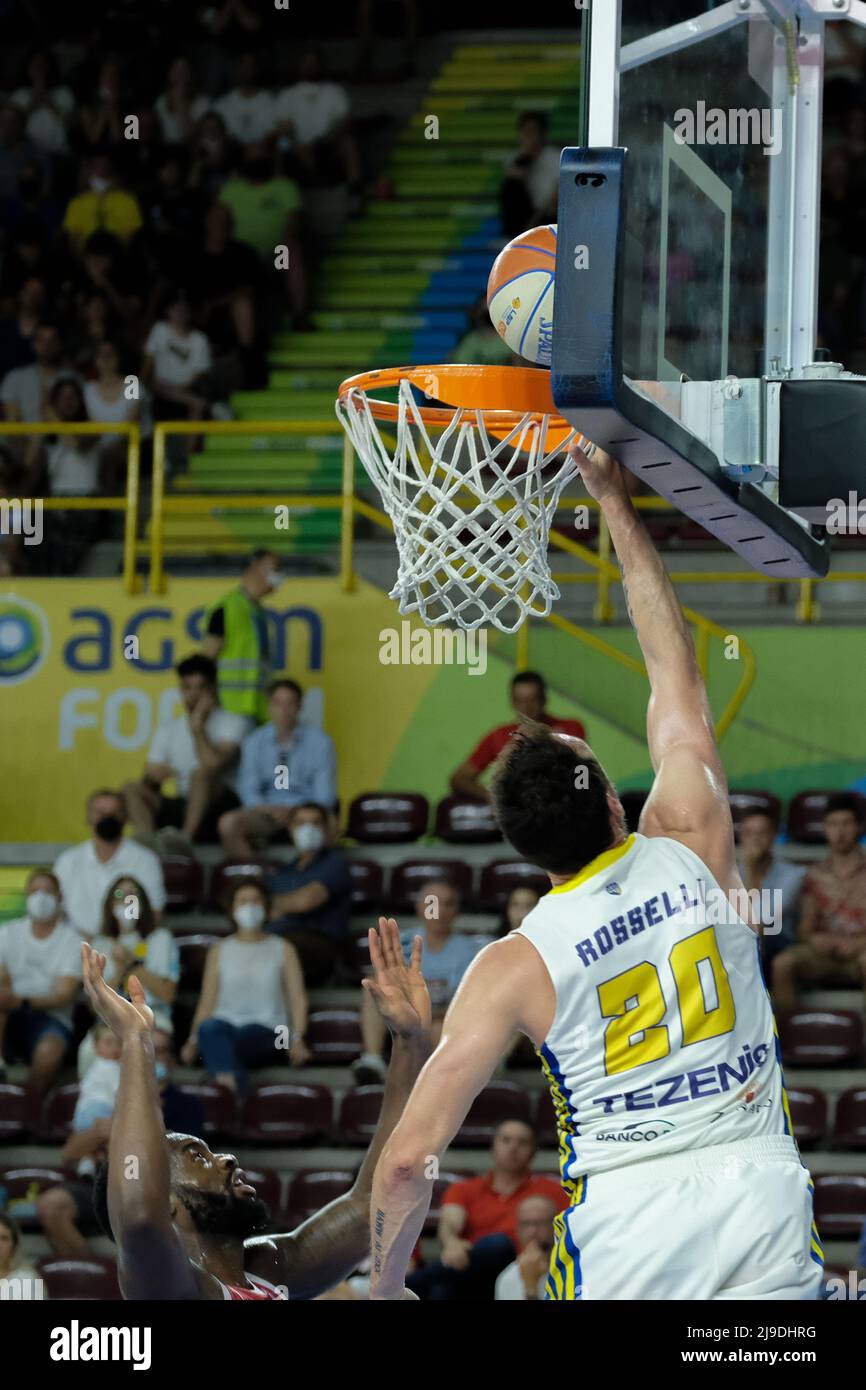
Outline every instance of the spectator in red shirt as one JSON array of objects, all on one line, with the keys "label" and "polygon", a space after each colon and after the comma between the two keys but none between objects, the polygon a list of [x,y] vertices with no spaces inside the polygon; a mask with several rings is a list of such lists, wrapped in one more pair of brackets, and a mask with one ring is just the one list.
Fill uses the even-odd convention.
[{"label": "spectator in red shirt", "polygon": [[515,1260],[519,1246],[517,1209],[527,1197],[540,1195],[551,1199],[558,1213],[567,1206],[567,1197],[557,1181],[532,1173],[530,1167],[537,1145],[533,1129],[521,1120],[505,1120],[497,1127],[492,1144],[493,1168],[485,1175],[460,1181],[449,1186],[444,1194],[439,1222],[440,1259],[409,1277],[406,1284],[424,1300],[492,1301],[497,1276]]},{"label": "spectator in red shirt", "polygon": [[[468,759],[457,768],[450,778],[450,788],[458,795],[478,800],[490,801],[489,791],[480,781],[481,776],[495,761],[499,754],[519,727],[519,722],[514,722],[496,727],[482,739]],[[541,674],[524,670],[513,677],[510,688],[511,703],[517,714],[547,725],[556,731],[585,739],[586,734],[582,722],[572,719],[559,719],[546,712],[546,684]]]}]

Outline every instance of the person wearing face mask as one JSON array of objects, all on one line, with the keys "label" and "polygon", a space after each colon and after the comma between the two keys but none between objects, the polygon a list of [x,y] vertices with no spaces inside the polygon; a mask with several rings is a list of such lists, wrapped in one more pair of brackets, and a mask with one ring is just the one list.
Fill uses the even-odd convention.
[{"label": "person wearing face mask", "polygon": [[106,895],[118,877],[125,876],[134,879],[146,890],[158,926],[166,900],[162,868],[159,858],[153,851],[123,835],[127,812],[122,792],[104,789],[91,793],[86,804],[87,821],[92,833],[91,838],[64,850],[57,858],[53,869],[61,885],[67,922],[89,941],[100,929]]},{"label": "person wearing face mask", "polygon": [[308,803],[293,808],[288,828],[291,840],[298,852],[294,861],[282,866],[268,882],[273,898],[271,930],[292,942],[300,957],[307,986],[314,987],[325,983],[332,973],[342,948],[348,940],[351,908],[351,878],[347,857],[330,843],[330,824],[327,812],[320,804]]},{"label": "person wearing face mask", "polygon": [[271,897],[258,879],[239,879],[233,886],[227,911],[235,933],[211,948],[207,955],[201,993],[188,1038],[181,1050],[181,1060],[192,1066],[199,1052],[213,1080],[237,1093],[246,1092],[248,1068],[276,1065],[287,1055],[291,1066],[302,1066],[312,1055],[304,1040],[307,1025],[308,1005],[300,963],[294,947],[266,931]]},{"label": "person wearing face mask", "polygon": [[267,718],[271,644],[266,611],[262,604],[263,597],[275,591],[283,580],[279,569],[280,557],[273,551],[261,549],[253,552],[238,586],[218,600],[205,614],[205,635],[202,645],[204,654],[217,662],[219,700],[222,708],[232,713],[251,716],[260,724]]},{"label": "person wearing face mask", "polygon": [[96,230],[109,232],[125,244],[144,225],[141,208],[135,195],[118,186],[112,156],[106,151],[95,150],[89,157],[86,168],[87,185],[84,191],[73,197],[67,205],[63,220],[63,228],[73,248],[78,251]]},{"label": "person wearing face mask", "polygon": [[47,1093],[63,1062],[72,1036],[72,1008],[81,983],[80,944],[76,934],[61,921],[61,887],[55,873],[35,869],[26,883],[26,916],[0,925],[0,1052],[4,1052],[7,1062],[20,1061],[30,1065],[28,1083],[37,1096]]},{"label": "person wearing face mask", "polygon": [[[147,891],[134,877],[124,875],[117,878],[110,886],[105,896],[99,933],[93,939],[93,947],[107,958],[105,977],[114,989],[125,996],[128,976],[134,973],[144,989],[146,1003],[153,1010],[156,1026],[171,1035],[173,1030],[171,1010],[175,1000],[180,971],[180,956],[174,935],[168,927],[158,926]],[[79,1050],[79,1075],[83,1075],[82,1064],[87,1037]]]}]

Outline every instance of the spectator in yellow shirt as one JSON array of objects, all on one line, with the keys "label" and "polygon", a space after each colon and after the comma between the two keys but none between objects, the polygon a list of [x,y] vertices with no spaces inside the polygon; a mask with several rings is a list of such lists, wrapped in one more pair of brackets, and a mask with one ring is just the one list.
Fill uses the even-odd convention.
[{"label": "spectator in yellow shirt", "polygon": [[87,189],[70,200],[63,219],[63,226],[77,250],[82,247],[92,233],[99,230],[109,232],[125,243],[142,226],[143,218],[136,196],[118,185],[111,155],[102,151],[91,155],[87,162]]}]

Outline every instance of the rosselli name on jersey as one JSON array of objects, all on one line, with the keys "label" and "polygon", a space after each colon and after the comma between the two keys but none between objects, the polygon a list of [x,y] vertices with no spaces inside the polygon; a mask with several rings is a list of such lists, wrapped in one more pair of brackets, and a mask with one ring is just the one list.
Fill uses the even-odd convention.
[{"label": "rosselli name on jersey", "polygon": [[[705,894],[691,892],[685,883],[680,883],[676,887],[661,891],[637,905],[612,918],[574,946],[582,965],[589,966],[641,933],[672,918],[681,916],[690,918],[705,899]],[[611,883],[610,889],[619,889],[619,884]]]}]

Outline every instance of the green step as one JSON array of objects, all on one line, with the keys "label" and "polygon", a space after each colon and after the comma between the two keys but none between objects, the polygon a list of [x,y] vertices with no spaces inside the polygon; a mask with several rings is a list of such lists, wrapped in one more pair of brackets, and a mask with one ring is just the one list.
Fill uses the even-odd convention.
[{"label": "green step", "polygon": [[[257,455],[276,453],[287,456],[294,456],[303,451],[326,458],[334,452],[337,444],[342,438],[342,432],[334,421],[333,433],[319,434],[292,433],[278,434],[252,434],[248,436],[237,434],[226,435],[216,434],[205,435],[205,448],[191,457],[213,456],[220,458],[227,454],[238,455],[252,453]],[[327,396],[323,396],[323,403],[333,403],[337,382]]]},{"label": "green step", "polygon": [[368,209],[363,225],[412,221],[421,218],[429,220],[446,216],[452,221],[474,221],[479,222],[496,213],[498,205],[494,200],[463,202],[454,201],[452,206],[430,206],[438,201],[434,199],[424,201],[403,199],[399,201],[385,201],[372,204]]},{"label": "green step", "polygon": [[[424,271],[385,273],[386,261],[381,263],[379,269],[374,267],[368,271],[364,265],[355,264],[354,269],[348,270],[338,267],[329,268],[327,275],[323,274],[320,284],[321,291],[333,293],[343,288],[351,293],[369,283],[382,288],[392,295],[398,292],[404,293],[409,297],[416,296],[424,292],[429,284],[430,272]],[[379,273],[384,277],[380,281],[376,278]]]}]

